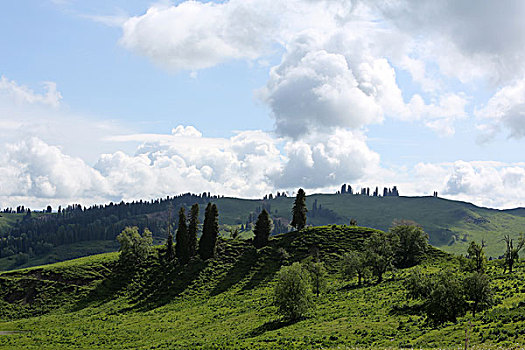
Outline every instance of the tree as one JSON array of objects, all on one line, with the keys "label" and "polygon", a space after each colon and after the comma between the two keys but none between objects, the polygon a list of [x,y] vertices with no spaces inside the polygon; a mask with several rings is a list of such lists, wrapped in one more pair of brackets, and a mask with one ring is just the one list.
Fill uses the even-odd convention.
[{"label": "tree", "polygon": [[384,273],[393,269],[394,255],[393,246],[396,245],[395,237],[388,233],[377,231],[379,232],[373,232],[367,240],[365,240],[364,245],[367,262],[374,276],[377,277],[377,283],[382,282],[383,275]]},{"label": "tree", "polygon": [[215,204],[208,203],[208,204],[205,210],[205,217],[203,225],[203,230],[201,238],[199,242],[199,254],[202,259],[206,260],[215,256],[216,242],[219,231],[218,218],[218,210]]},{"label": "tree", "polygon": [[313,301],[309,278],[309,273],[304,269],[300,263],[296,262],[291,265],[282,267],[278,274],[277,281],[274,291],[274,303],[278,308],[278,312],[288,320],[294,321],[304,316],[313,306]]},{"label": "tree", "polygon": [[305,201],[306,199],[306,195],[303,189],[301,187],[297,193],[295,201],[293,206],[292,213],[293,215],[291,225],[293,227],[297,230],[303,229],[306,225],[306,220],[307,220],[306,216],[307,210]]},{"label": "tree", "polygon": [[189,244],[189,236],[188,232],[187,221],[184,207],[181,207],[179,211],[179,217],[178,226],[175,238],[176,240],[176,247],[175,245],[176,257],[183,263],[187,263],[189,260],[188,248]]},{"label": "tree", "polygon": [[309,262],[307,266],[307,270],[309,271],[310,275],[310,279],[312,286],[313,291],[318,298],[320,293],[324,291],[326,287],[327,283],[327,272],[325,267],[322,262]]},{"label": "tree", "polygon": [[393,227],[390,228],[390,234],[394,237],[395,243],[393,247],[395,258],[395,264],[399,267],[410,267],[415,265],[420,261],[422,256],[425,254],[428,244],[428,235],[423,231],[422,227],[413,222],[407,221],[403,221],[399,222],[395,222]]},{"label": "tree", "polygon": [[357,226],[358,224],[356,219],[352,218],[349,223],[350,226]]},{"label": "tree", "polygon": [[468,305],[465,299],[463,283],[458,276],[450,271],[443,271],[431,276],[421,274],[418,269],[407,280],[407,285],[408,297],[423,300],[423,307],[429,321],[435,324],[441,324],[448,321],[455,322],[458,317],[465,314]]},{"label": "tree", "polygon": [[197,252],[197,238],[199,222],[199,206],[196,202],[191,208],[190,213],[188,233],[189,233],[188,252],[189,257],[194,257]]},{"label": "tree", "polygon": [[483,273],[485,269],[486,261],[486,257],[484,252],[485,242],[482,240],[481,244],[478,244],[474,241],[471,242],[467,251],[468,256],[471,260],[471,270],[479,273]]},{"label": "tree", "polygon": [[522,233],[516,247],[514,247],[514,243],[512,239],[511,240],[509,235],[505,235],[504,239],[506,243],[506,251],[504,255],[504,261],[505,271],[508,267],[509,273],[512,273],[514,264],[519,260],[519,253],[525,244],[525,235]]},{"label": "tree", "polygon": [[473,317],[475,317],[477,311],[481,311],[489,308],[493,305],[494,301],[493,296],[493,292],[490,286],[490,282],[489,277],[485,274],[479,272],[475,272],[467,276],[464,280],[464,285],[465,297],[468,302],[470,302],[469,306],[472,312]]},{"label": "tree", "polygon": [[267,245],[270,234],[273,228],[272,220],[265,208],[259,215],[255,224],[254,233],[255,234],[254,241],[254,246],[257,248],[261,248]]},{"label": "tree", "polygon": [[353,279],[357,274],[358,280],[358,285],[361,285],[363,280],[365,279],[369,272],[368,262],[364,253],[357,251],[351,251],[348,253],[344,253],[343,258],[342,273],[344,278],[349,279]]},{"label": "tree", "polygon": [[173,236],[170,232],[168,235],[168,237],[166,243],[166,249],[165,256],[166,260],[170,261],[174,259],[175,255],[175,251],[173,241]]},{"label": "tree", "polygon": [[119,259],[122,263],[131,264],[145,260],[151,252],[152,236],[151,232],[147,229],[144,229],[142,236],[139,232],[139,228],[135,226],[136,227],[126,227],[117,237],[117,239],[120,244],[120,254]]}]

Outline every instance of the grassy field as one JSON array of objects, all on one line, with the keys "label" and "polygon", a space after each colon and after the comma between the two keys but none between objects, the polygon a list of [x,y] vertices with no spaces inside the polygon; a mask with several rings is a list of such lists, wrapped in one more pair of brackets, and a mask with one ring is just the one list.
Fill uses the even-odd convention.
[{"label": "grassy field", "polygon": [[[119,270],[116,253],[99,255],[41,267],[13,271],[0,274],[0,332],[14,331],[19,333],[0,334],[0,348],[13,349],[168,349],[333,349],[366,348],[463,348],[466,328],[470,329],[470,344],[475,348],[523,348],[525,344],[525,266],[522,262],[513,275],[503,275],[494,261],[489,264],[488,274],[492,277],[498,303],[495,307],[473,318],[469,313],[455,324],[449,323],[437,328],[429,326],[414,301],[408,301],[403,287],[405,279],[412,269],[400,270],[386,276],[385,282],[358,287],[355,281],[344,281],[340,275],[340,257],[346,251],[359,248],[363,241],[373,230],[359,227],[325,226],[289,233],[272,239],[270,246],[257,251],[244,240],[220,240],[217,258],[204,262],[198,260],[183,268],[164,264],[153,258],[131,274]],[[316,307],[309,316],[295,323],[283,322],[272,303],[272,292],[276,273],[283,264],[309,259],[314,247],[318,250],[329,271],[328,289],[316,301]],[[456,258],[432,249],[430,256],[421,266],[424,271],[433,272],[443,268],[458,269]]]}]

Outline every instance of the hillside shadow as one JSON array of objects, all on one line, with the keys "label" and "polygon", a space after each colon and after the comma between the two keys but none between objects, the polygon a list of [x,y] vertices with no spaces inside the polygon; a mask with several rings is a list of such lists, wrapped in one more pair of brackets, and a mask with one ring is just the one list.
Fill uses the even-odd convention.
[{"label": "hillside shadow", "polygon": [[406,304],[398,305],[394,305],[389,312],[390,315],[419,315],[423,314],[424,310],[424,305],[420,303],[418,304],[411,305],[404,303]]},{"label": "hillside shadow", "polygon": [[293,324],[301,320],[288,320],[278,319],[276,320],[269,321],[254,329],[246,334],[246,338],[253,338],[261,335],[269,331],[272,331],[280,329]]},{"label": "hillside shadow", "polygon": [[101,305],[109,301],[114,298],[114,296],[126,288],[132,280],[134,276],[133,271],[118,265],[113,268],[108,276],[100,282],[82,298],[71,307],[71,311],[75,312],[94,305]]},{"label": "hillside shadow", "polygon": [[196,260],[184,265],[179,265],[161,266],[150,271],[148,276],[132,297],[136,304],[122,311],[136,310],[147,311],[160,307],[170,302],[176,297],[186,290],[199,276],[202,270],[206,267],[206,263],[200,260]]},{"label": "hillside shadow", "polygon": [[257,260],[257,251],[254,249],[245,249],[240,256],[233,265],[210,293],[211,296],[215,296],[224,292],[244,279],[246,275],[250,272]]}]

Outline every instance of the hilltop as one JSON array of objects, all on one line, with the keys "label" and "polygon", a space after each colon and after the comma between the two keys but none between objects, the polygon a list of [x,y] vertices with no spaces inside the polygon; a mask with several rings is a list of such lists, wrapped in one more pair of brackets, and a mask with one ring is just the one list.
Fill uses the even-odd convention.
[{"label": "hilltop", "polygon": [[[4,270],[50,263],[98,253],[114,251],[118,248],[114,238],[125,226],[132,225],[150,228],[158,245],[165,240],[168,218],[171,212],[171,222],[176,223],[175,215],[180,206],[188,207],[197,202],[201,207],[201,215],[206,204],[211,201],[218,205],[222,235],[229,237],[232,230],[239,229],[241,237],[248,238],[252,236],[252,226],[259,212],[264,208],[270,212],[275,225],[274,234],[288,232],[293,198],[280,196],[264,200],[253,200],[215,196],[187,194],[148,202],[119,203],[85,209],[73,205],[60,213],[32,213],[28,219],[27,214],[5,213],[0,214],[0,245],[0,270]],[[486,252],[491,257],[500,257],[504,250],[503,235],[509,235],[515,238],[525,230],[525,209],[500,210],[478,207],[473,204],[434,197],[373,196],[342,194],[315,194],[307,197],[308,223],[314,226],[334,224],[347,224],[354,218],[359,225],[387,231],[394,220],[412,220],[420,224],[429,235],[429,240],[432,245],[450,253],[464,254],[470,241],[474,240],[479,242],[483,239],[487,243]]]},{"label": "hilltop", "polygon": [[[359,249],[362,243],[375,230],[361,227],[323,226],[283,234],[272,239],[268,247],[255,250],[247,240],[220,239],[217,258],[206,261],[195,261],[186,267],[165,265],[155,257],[134,269],[118,267],[116,253],[104,254],[46,266],[0,273],[0,332],[15,331],[20,332],[0,336],[0,347],[32,349],[169,349],[173,348],[192,349],[226,348],[241,349],[273,348],[278,349],[325,348],[336,349],[340,346],[386,348],[411,347],[438,348],[456,348],[464,343],[465,330],[471,321],[470,343],[477,348],[510,347],[516,344],[525,344],[525,291],[522,282],[525,277],[525,267],[522,262],[513,275],[504,275],[494,263],[489,264],[488,273],[492,277],[498,303],[495,307],[473,318],[470,313],[457,321],[436,328],[427,324],[416,302],[407,300],[403,282],[413,269],[403,269],[388,275],[380,285],[371,283],[358,287],[355,280],[345,282],[340,275],[341,254],[353,249]],[[293,323],[282,321],[272,303],[272,289],[275,284],[275,275],[281,266],[310,259],[316,252],[329,270],[328,290],[316,300],[317,307],[305,318]],[[436,249],[432,249],[419,268],[431,273],[445,268],[457,269],[458,263],[455,258]]]}]

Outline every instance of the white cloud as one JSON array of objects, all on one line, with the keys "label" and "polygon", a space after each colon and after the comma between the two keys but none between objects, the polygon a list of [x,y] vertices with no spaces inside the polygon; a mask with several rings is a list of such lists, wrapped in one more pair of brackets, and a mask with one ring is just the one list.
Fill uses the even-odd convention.
[{"label": "white cloud", "polygon": [[323,188],[330,186],[337,186],[344,182],[356,181],[372,174],[379,168],[379,155],[368,148],[365,137],[359,133],[338,129],[332,134],[318,134],[301,141],[289,142],[285,145],[287,160],[276,174],[271,175],[276,188],[284,188],[305,187],[310,189]]},{"label": "white cloud", "polygon": [[275,6],[269,1],[265,1],[265,7],[253,6],[259,1],[247,0],[234,0],[222,3],[187,1],[175,6],[153,5],[144,15],[130,18],[123,24],[123,35],[120,41],[123,46],[153,59],[156,63],[174,70],[183,69],[203,69],[233,59],[256,59],[270,49],[270,45],[275,35],[276,26],[270,13]]},{"label": "white cloud", "polygon": [[525,136],[525,78],[521,78],[513,83],[505,86],[497,91],[489,100],[485,106],[475,111],[477,117],[485,121],[489,121],[489,124],[484,124],[479,127],[481,129],[483,137],[482,141],[486,141],[491,139],[496,135],[499,130],[501,125],[509,130],[510,136],[516,138],[521,138]]},{"label": "white cloud", "polygon": [[17,84],[15,81],[8,80],[5,76],[1,76],[0,81],[0,100],[10,99],[16,103],[21,104],[27,103],[30,104],[41,104],[53,107],[58,107],[62,98],[61,94],[57,90],[56,83],[52,82],[43,82],[42,84],[46,90],[44,94],[35,93],[33,90],[25,86]]}]

